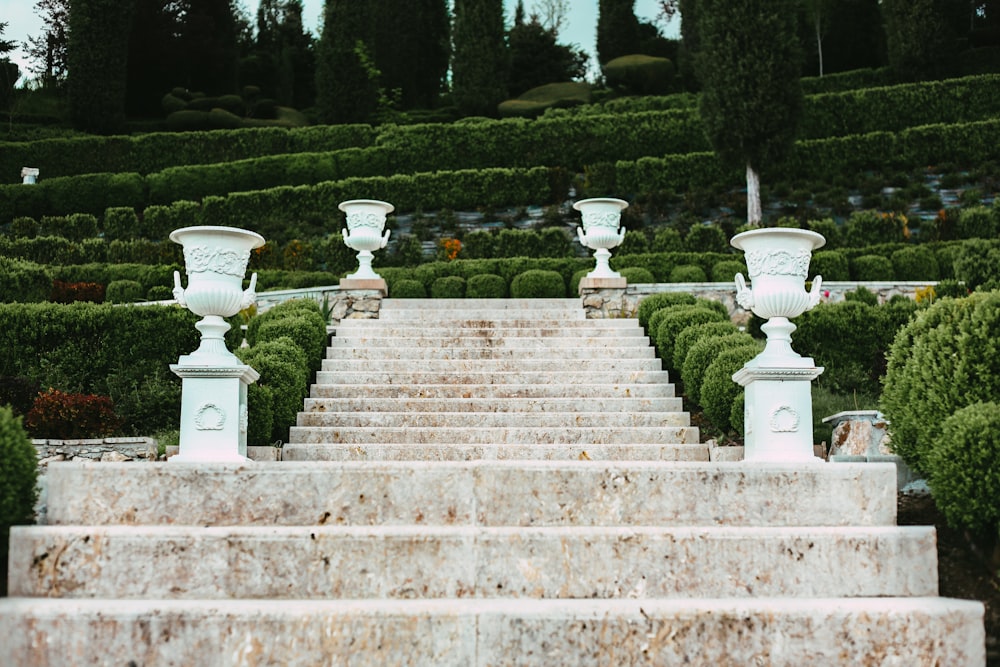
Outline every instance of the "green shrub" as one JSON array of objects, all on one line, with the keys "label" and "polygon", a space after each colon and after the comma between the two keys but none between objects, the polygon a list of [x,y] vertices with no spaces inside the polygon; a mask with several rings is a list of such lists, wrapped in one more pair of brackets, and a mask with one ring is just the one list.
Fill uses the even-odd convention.
[{"label": "green shrub", "polygon": [[1000,394],[1000,373],[996,373],[996,361],[1000,356],[1000,337],[996,336],[1000,322],[1000,292],[976,292],[964,299],[939,299],[928,308],[917,311],[917,315],[896,337],[891,348],[880,406],[890,423],[893,449],[918,471],[931,474],[929,455],[939,442],[945,420],[962,408],[980,402],[996,401]]},{"label": "green shrub", "polygon": [[638,54],[629,54],[612,59],[601,68],[608,86],[622,90],[632,95],[661,95],[668,92],[674,75],[674,64],[667,58]]},{"label": "green shrub", "polygon": [[756,342],[748,345],[739,346],[724,350],[713,360],[704,373],[700,389],[700,400],[706,416],[720,430],[727,432],[734,428],[730,418],[735,409],[736,398],[744,389],[732,380],[732,375],[760,353],[764,344]]},{"label": "green shrub", "polygon": [[257,433],[250,438],[255,441],[287,441],[289,427],[295,424],[298,412],[302,410],[304,399],[308,392],[309,370],[305,352],[291,338],[282,337],[277,339],[265,341],[251,347],[236,349],[236,354],[242,361],[255,369],[261,375],[257,382],[271,391],[273,420],[271,433],[267,436]]},{"label": "green shrub", "polygon": [[0,406],[0,597],[7,596],[9,532],[11,526],[29,524],[34,522],[34,507],[37,497],[37,461],[35,448],[22,426],[20,417],[15,417],[8,406]]},{"label": "green shrub", "polygon": [[648,334],[651,330],[649,326],[650,317],[658,310],[672,306],[679,305],[692,305],[696,302],[696,298],[691,294],[684,292],[663,292],[646,297],[639,302],[637,309],[637,318],[639,323]]},{"label": "green shrub", "polygon": [[935,501],[951,526],[969,529],[979,535],[995,540],[1000,526],[1000,460],[1000,405],[995,401],[973,403],[959,409],[941,424],[940,435],[932,444],[926,456],[926,464]]},{"label": "green shrub", "polygon": [[811,257],[809,269],[809,276],[821,276],[826,281],[846,281],[850,280],[849,262],[847,258],[842,252],[834,250],[814,252]]},{"label": "green shrub", "polygon": [[1000,221],[996,207],[974,206],[962,208],[958,218],[958,234],[960,238],[965,239],[977,238],[994,239],[1000,234]]},{"label": "green shrub", "polygon": [[855,212],[851,214],[845,226],[843,234],[845,246],[858,247],[874,245],[890,242],[904,242],[909,236],[908,223],[905,215],[894,213],[883,213],[869,210]]},{"label": "green shrub", "polygon": [[507,284],[503,277],[495,274],[485,273],[472,276],[466,281],[466,298],[505,298],[507,295]]},{"label": "green shrub", "polygon": [[592,269],[581,269],[573,273],[571,277],[569,286],[570,294],[579,294],[579,286],[581,282]]},{"label": "green shrub", "polygon": [[668,252],[680,252],[684,250],[684,243],[680,234],[676,229],[669,227],[664,227],[657,230],[654,236],[652,244],[652,251],[657,253]]},{"label": "green shrub", "polygon": [[853,281],[868,282],[891,281],[894,276],[892,263],[890,259],[880,255],[863,255],[854,258],[851,262],[851,272]]},{"label": "green shrub", "polygon": [[463,246],[462,251],[463,255],[471,259],[490,258],[495,256],[496,248],[496,236],[488,230],[477,230],[467,233],[463,240]]},{"label": "green shrub", "polygon": [[52,287],[52,279],[44,267],[29,261],[0,257],[0,302],[39,302],[48,300]]},{"label": "green shrub", "polygon": [[22,216],[16,218],[11,221],[10,231],[10,235],[16,238],[34,238],[40,233],[40,225],[34,218]]},{"label": "green shrub", "polygon": [[854,301],[866,304],[870,306],[878,306],[878,297],[875,293],[863,286],[858,286],[855,290],[847,291],[844,295],[844,301]]},{"label": "green shrub", "polygon": [[73,439],[98,438],[115,435],[121,425],[121,419],[115,414],[113,403],[109,397],[95,395],[64,392],[51,388],[46,392],[39,394],[25,417],[25,425],[32,437],[48,439]]},{"label": "green shrub", "polygon": [[510,291],[512,298],[566,298],[566,284],[561,274],[555,271],[540,269],[532,269],[516,275],[511,282]]},{"label": "green shrub", "polygon": [[625,233],[623,241],[615,252],[622,255],[637,254],[643,254],[649,252],[649,242],[644,233],[638,230],[629,230]]},{"label": "green shrub", "polygon": [[682,330],[678,335],[674,343],[672,367],[676,370],[682,369],[689,350],[698,341],[706,337],[719,337],[738,332],[737,326],[728,320],[726,321],[713,321],[690,326]]},{"label": "green shrub", "polygon": [[421,281],[413,279],[401,279],[392,284],[390,292],[390,296],[394,298],[415,298],[419,299],[426,298],[427,294],[424,285]]},{"label": "green shrub", "polygon": [[937,281],[940,276],[939,266],[934,252],[926,246],[909,246],[893,252],[891,258],[895,280],[908,281]]},{"label": "green shrub", "polygon": [[143,300],[145,294],[145,290],[140,282],[133,280],[116,280],[111,282],[106,286],[105,293],[105,301],[116,304],[129,303]]},{"label": "green shrub", "polygon": [[624,267],[617,270],[626,280],[628,284],[642,284],[655,283],[655,278],[651,271],[642,267]]},{"label": "green shrub", "polygon": [[247,403],[248,416],[247,431],[247,444],[251,446],[267,446],[272,444],[271,436],[274,431],[274,416],[275,398],[271,387],[257,382],[248,386]]},{"label": "green shrub", "polygon": [[691,227],[684,240],[685,249],[691,252],[711,252],[724,253],[728,251],[729,247],[728,241],[723,230],[714,224],[711,225],[699,224]]},{"label": "green shrub", "polygon": [[701,388],[706,371],[712,362],[724,351],[731,348],[753,344],[754,340],[749,334],[737,331],[720,335],[705,335],[691,345],[685,357],[683,365],[680,370],[680,376],[684,386],[685,394],[689,400],[696,404],[703,405],[701,398]]},{"label": "green shrub", "polygon": [[674,267],[669,273],[668,282],[673,283],[698,283],[707,282],[707,277],[705,271],[700,266],[688,264]]},{"label": "green shrub", "polygon": [[173,299],[172,289],[170,287],[163,285],[154,285],[147,290],[146,297],[146,301],[164,301]]},{"label": "green shrub", "polygon": [[840,246],[840,228],[834,219],[827,218],[820,220],[810,220],[807,224],[807,228],[812,231],[819,233],[824,237],[826,242],[823,247],[826,247],[829,251]]},{"label": "green shrub", "polygon": [[466,280],[459,276],[447,276],[436,279],[432,284],[431,289],[431,297],[436,299],[451,298],[464,298],[466,289]]},{"label": "green shrub", "polygon": [[128,239],[135,238],[140,232],[138,216],[132,207],[110,207],[104,211],[103,225],[104,235],[107,240]]},{"label": "green shrub", "polygon": [[654,342],[659,355],[667,369],[673,369],[674,349],[674,343],[678,335],[689,326],[715,321],[727,321],[728,317],[721,315],[717,309],[711,308],[696,304],[692,306],[676,306],[669,309],[659,320],[655,332]]},{"label": "green shrub", "polygon": [[953,264],[954,278],[963,283],[969,290],[988,290],[1000,288],[1000,245],[995,241],[989,241],[982,239],[971,239],[961,242]]},{"label": "green shrub", "polygon": [[296,343],[305,354],[308,368],[312,371],[318,371],[324,358],[328,341],[326,330],[326,324],[321,313],[301,310],[284,316],[267,319],[260,324],[255,333],[255,340],[253,344],[258,344],[287,337]]},{"label": "green shrub", "polygon": [[740,273],[746,275],[747,269],[745,262],[738,260],[723,260],[713,264],[712,269],[711,278],[713,282],[732,283],[735,279],[735,274]]}]

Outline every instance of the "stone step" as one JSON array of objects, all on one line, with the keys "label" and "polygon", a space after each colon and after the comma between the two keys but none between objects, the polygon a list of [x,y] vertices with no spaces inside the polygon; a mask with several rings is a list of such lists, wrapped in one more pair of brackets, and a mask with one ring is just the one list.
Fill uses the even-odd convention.
[{"label": "stone step", "polygon": [[518,372],[522,373],[564,371],[570,365],[576,372],[583,373],[595,371],[627,373],[637,371],[661,371],[662,365],[658,358],[637,359],[621,358],[597,359],[577,359],[569,360],[546,357],[538,359],[327,359],[323,361],[323,370],[347,372],[369,370],[373,372],[408,372],[418,369],[424,373],[443,372],[465,373],[472,372]]},{"label": "stone step", "polygon": [[982,604],[977,602],[936,598],[571,600],[480,599],[462,600],[68,600],[12,598],[0,603],[0,664],[65,667],[68,655],[79,665],[261,665],[433,665],[437,667],[484,667],[516,663],[523,667],[635,665],[685,665],[721,667],[756,665],[861,665],[876,664],[982,667],[986,662]]},{"label": "stone step", "polygon": [[[893,526],[896,520],[895,467],[890,463],[770,464],[647,461],[635,462],[494,460],[483,462],[283,462],[263,464],[220,464],[50,463],[48,470],[49,525],[139,524],[212,526],[329,525],[630,526],[652,525],[785,526]],[[199,488],[198,503],[178,490]]]},{"label": "stone step", "polygon": [[[148,599],[586,598],[921,597],[938,594],[934,527],[668,527],[542,527],[368,526],[204,527],[182,526],[15,526],[10,532],[9,595],[17,597]],[[170,577],[150,576],[149,564],[175,559]]]},{"label": "stone step", "polygon": [[593,412],[432,412],[428,413],[394,412],[364,412],[358,413],[329,412],[308,409],[298,414],[297,427],[406,428],[558,428],[660,428],[690,426],[689,414],[685,412],[619,412],[615,413]]},{"label": "stone step", "polygon": [[459,427],[446,426],[382,427],[294,426],[290,428],[289,444],[526,444],[697,444],[699,440],[699,428],[688,426],[647,427]]},{"label": "stone step", "polygon": [[520,362],[546,360],[569,361],[575,365],[580,360],[594,363],[620,359],[655,359],[654,348],[647,346],[613,347],[569,347],[509,348],[499,347],[459,348],[440,346],[435,348],[409,347],[404,340],[393,346],[381,347],[331,347],[327,349],[326,360],[338,364],[345,360],[399,360],[432,361],[449,360],[478,361],[503,360]]},{"label": "stone step", "polygon": [[650,371],[567,370],[539,371],[487,371],[479,370],[459,372],[455,370],[439,372],[427,371],[404,371],[378,370],[354,371],[334,370],[317,372],[315,384],[322,385],[344,384],[357,385],[421,385],[425,384],[480,385],[543,385],[547,384],[564,385],[568,384],[622,386],[646,383],[651,384],[670,384],[669,372],[660,370]]},{"label": "stone step", "polygon": [[358,394],[342,398],[305,398],[303,412],[350,413],[404,412],[415,414],[428,413],[518,413],[522,414],[576,412],[586,411],[612,414],[624,412],[634,413],[657,412],[682,412],[682,398],[509,398],[502,401],[486,398],[373,398]]},{"label": "stone step", "polygon": [[[333,340],[340,338],[363,338],[369,340],[418,339],[455,340],[461,341],[472,338],[508,341],[517,341],[523,339],[542,339],[556,341],[570,339],[575,341],[586,340],[607,340],[612,341],[648,338],[644,330],[637,325],[627,327],[603,328],[587,328],[583,326],[573,326],[573,320],[564,324],[553,324],[547,327],[529,323],[516,327],[507,326],[499,327],[446,327],[401,325],[361,326],[347,323],[374,322],[379,320],[343,320],[334,330]],[[587,323],[599,322],[603,320],[588,320]]]},{"label": "stone step", "polygon": [[311,387],[310,395],[315,398],[356,398],[360,400],[384,398],[427,399],[433,398],[470,400],[483,399],[499,403],[496,399],[527,399],[535,401],[564,398],[592,398],[597,400],[611,398],[638,399],[673,398],[676,392],[671,383],[616,383],[612,384],[410,384],[372,385],[360,384],[316,384]]},{"label": "stone step", "polygon": [[328,351],[345,348],[372,349],[395,348],[422,348],[479,349],[484,348],[509,350],[522,350],[572,348],[601,349],[607,348],[618,349],[641,349],[650,346],[649,338],[643,335],[615,337],[539,336],[493,336],[485,334],[480,336],[424,336],[412,334],[407,336],[374,336],[343,333],[331,338]]},{"label": "stone step", "polygon": [[498,298],[414,299],[397,299],[389,298],[382,301],[382,312],[391,312],[415,310],[426,311],[438,311],[447,313],[465,309],[476,310],[489,310],[493,312],[504,313],[518,311],[527,311],[568,315],[583,315],[584,312],[580,298],[568,298],[508,299]]},{"label": "stone step", "polygon": [[636,319],[605,319],[571,320],[538,316],[519,319],[457,319],[446,313],[435,311],[431,324],[404,322],[394,322],[381,319],[342,319],[336,327],[337,332],[378,332],[381,336],[396,335],[433,335],[450,336],[475,335],[471,332],[491,331],[507,335],[517,335],[518,331],[551,330],[574,335],[596,336],[609,335],[646,335]]},{"label": "stone step", "polygon": [[617,462],[640,461],[696,461],[707,462],[711,460],[710,447],[702,444],[508,444],[488,444],[338,443],[306,444],[293,442],[283,446],[282,455],[284,461],[335,461],[358,462],[381,461],[426,462],[447,462],[466,461],[470,462],[523,460],[528,461],[596,461]]}]

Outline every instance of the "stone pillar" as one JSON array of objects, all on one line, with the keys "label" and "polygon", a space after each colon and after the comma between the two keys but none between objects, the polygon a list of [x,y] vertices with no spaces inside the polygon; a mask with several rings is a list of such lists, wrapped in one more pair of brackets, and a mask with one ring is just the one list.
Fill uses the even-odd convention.
[{"label": "stone pillar", "polygon": [[813,426],[810,383],[822,373],[824,369],[816,367],[809,358],[801,358],[805,363],[800,366],[768,367],[749,363],[733,375],[733,380],[745,388],[745,447],[744,460],[755,462],[791,462],[812,463],[822,461],[814,455],[812,439]]},{"label": "stone pillar", "polygon": [[625,297],[627,285],[625,278],[582,278],[578,288],[587,319],[603,319],[623,317],[630,317]]},{"label": "stone pillar", "polygon": [[23,167],[21,171],[21,176],[23,180],[23,184],[35,184],[39,175],[40,171],[38,168]]}]

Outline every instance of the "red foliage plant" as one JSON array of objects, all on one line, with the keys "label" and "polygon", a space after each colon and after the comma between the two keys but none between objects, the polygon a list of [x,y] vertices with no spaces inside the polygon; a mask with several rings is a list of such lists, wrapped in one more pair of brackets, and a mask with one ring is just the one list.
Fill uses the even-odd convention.
[{"label": "red foliage plant", "polygon": [[87,282],[69,282],[54,280],[50,300],[55,303],[61,303],[65,304],[80,301],[103,303],[105,299],[105,286],[99,283]]},{"label": "red foliage plant", "polygon": [[70,393],[51,388],[44,392],[40,392],[36,398],[32,407],[25,417],[25,427],[34,438],[67,439],[98,438],[113,435],[121,426],[121,420],[114,412],[112,400],[106,396]]}]

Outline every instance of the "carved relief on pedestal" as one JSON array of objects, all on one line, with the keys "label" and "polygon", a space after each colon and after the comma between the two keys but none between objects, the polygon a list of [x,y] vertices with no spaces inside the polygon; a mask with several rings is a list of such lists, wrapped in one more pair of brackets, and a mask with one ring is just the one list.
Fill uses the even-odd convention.
[{"label": "carved relief on pedestal", "polygon": [[198,409],[194,419],[195,426],[199,430],[223,430],[227,416],[223,410],[213,403],[203,403]]},{"label": "carved relief on pedestal", "polygon": [[771,431],[776,433],[791,432],[798,431],[800,419],[798,413],[789,406],[785,405],[774,409],[771,413],[769,422]]}]

